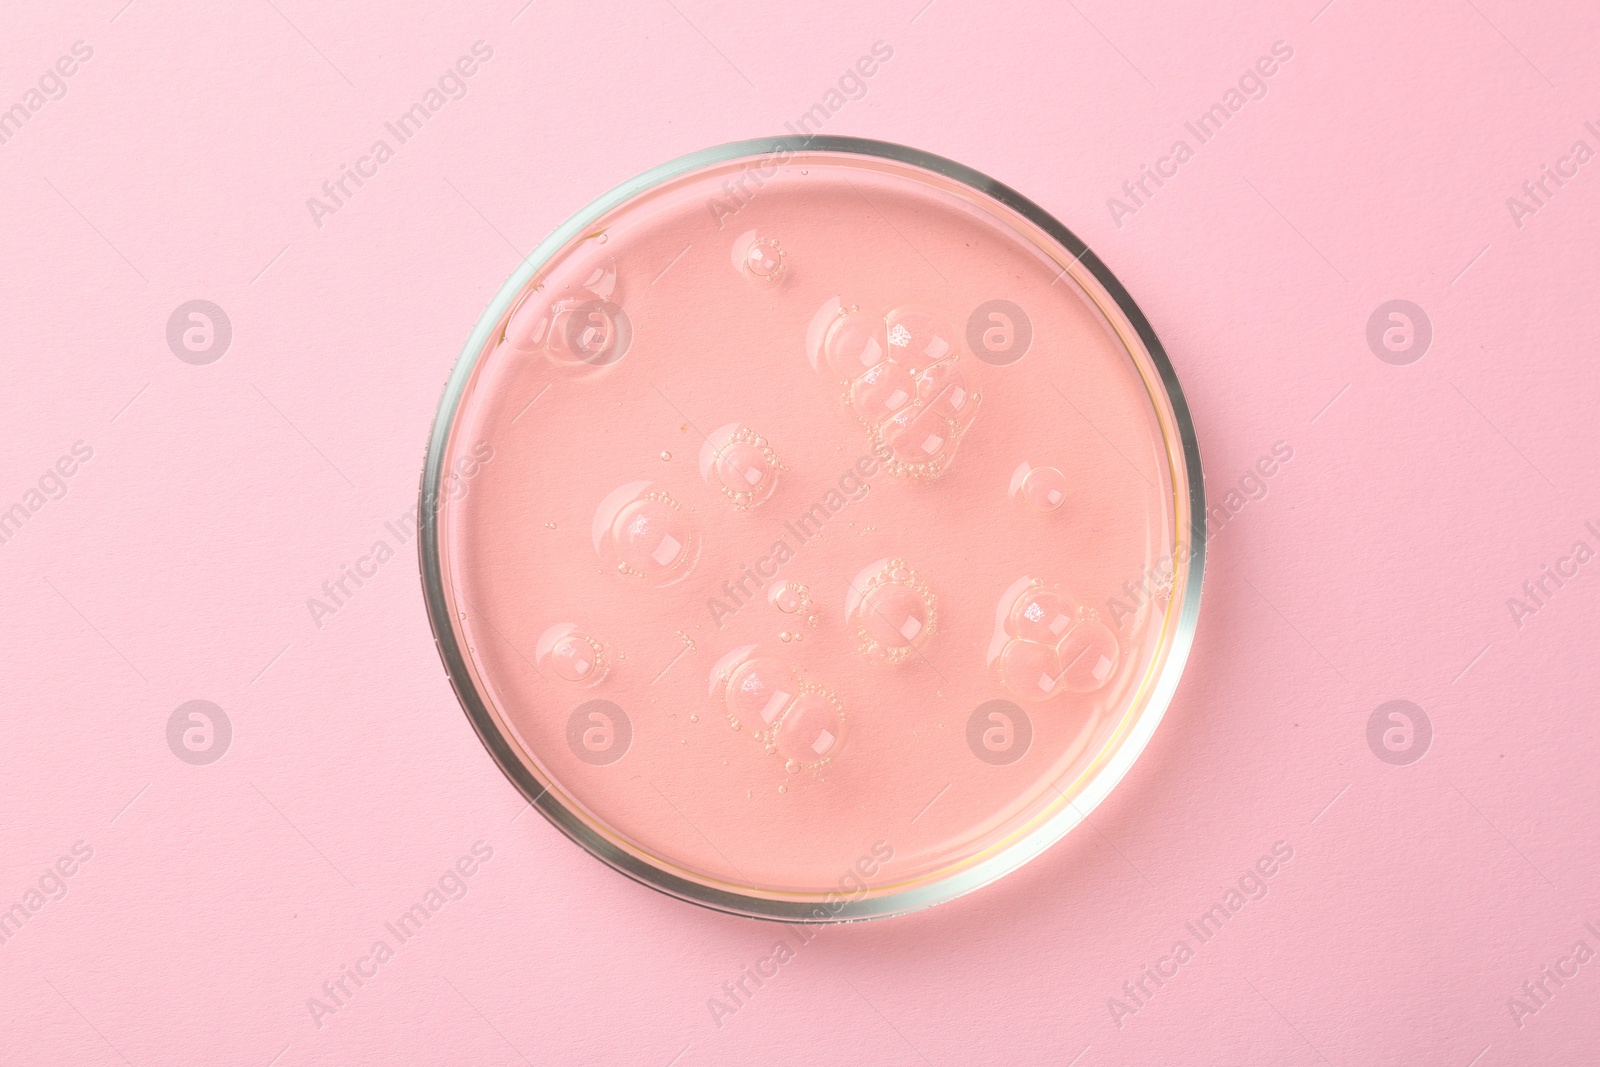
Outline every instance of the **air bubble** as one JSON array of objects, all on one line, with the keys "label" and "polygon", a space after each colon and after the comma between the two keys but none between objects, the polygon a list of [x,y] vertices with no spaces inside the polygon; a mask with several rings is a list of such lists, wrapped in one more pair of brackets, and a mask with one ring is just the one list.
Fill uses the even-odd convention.
[{"label": "air bubble", "polygon": [[729,676],[725,698],[730,713],[737,718],[758,720],[765,726],[770,726],[782,715],[800,690],[792,668],[782,660],[769,656],[758,656],[739,665]]},{"label": "air bubble", "polygon": [[664,586],[678,582],[692,570],[699,557],[700,537],[696,525],[671,495],[648,482],[634,482],[618,488],[602,501],[595,514],[592,531],[595,549],[604,558],[612,558],[620,573],[642,579],[651,585]]},{"label": "air bubble", "polygon": [[542,355],[552,369],[565,378],[584,378],[621,360],[631,344],[632,328],[627,315],[617,303],[617,267],[611,256],[599,256],[579,283],[568,282],[547,292],[543,281],[524,292],[508,317],[503,331],[504,345],[519,355]]},{"label": "air bubble", "polygon": [[1062,681],[1067,688],[1078,693],[1087,693],[1102,688],[1116,668],[1119,652],[1117,640],[1107,626],[1095,619],[1083,619],[1068,635],[1058,648],[1063,670]]},{"label": "air bubble", "polygon": [[743,255],[743,264],[746,271],[752,276],[762,280],[775,281],[782,275],[785,269],[785,255],[777,240],[767,237],[759,237],[749,243]]},{"label": "air bubble", "polygon": [[1116,636],[1088,609],[1075,603],[1072,598],[1038,580],[1024,578],[1013,584],[1002,597],[999,617],[1002,621],[991,645],[991,658],[1008,690],[1022,700],[1038,703],[1065,691],[1084,695],[1104,687],[1115,671],[1121,654]]},{"label": "air bubble", "polygon": [[[886,472],[900,477],[935,478],[944,473],[977,413],[981,398],[960,362],[953,335],[932,312],[912,307],[898,308],[883,317],[853,306],[845,310],[836,297],[815,314],[806,341],[815,367],[818,347],[829,372],[848,378],[845,395],[850,410],[867,428],[870,448],[881,457]],[[823,329],[824,315],[831,307],[836,309]]]},{"label": "air bubble", "polygon": [[909,470],[924,468],[941,469],[954,447],[955,433],[950,421],[931,408],[915,407],[905,409],[889,420],[881,429],[883,442],[888,446],[894,462]]},{"label": "air bubble", "polygon": [[856,637],[858,650],[871,664],[893,666],[905,662],[915,650],[926,645],[938,629],[937,600],[930,588],[902,558],[878,562],[862,571],[851,583],[846,600],[846,610]]},{"label": "air bubble", "polygon": [[662,451],[660,454],[660,459],[664,462],[669,462],[673,455],[668,451]]},{"label": "air bubble", "polygon": [[1010,631],[1013,636],[1055,646],[1078,621],[1075,608],[1062,593],[1039,586],[1030,589],[1016,600],[1009,614]]},{"label": "air bubble", "polygon": [[901,307],[891,311],[885,316],[891,357],[904,364],[915,373],[919,373],[936,363],[955,354],[954,336],[933,312],[917,307]]},{"label": "air bubble", "polygon": [[906,409],[916,397],[916,382],[911,372],[902,364],[886,361],[873,366],[855,379],[850,388],[851,406],[858,418],[870,426],[880,423]]},{"label": "air bubble", "polygon": [[773,733],[773,741],[779,755],[803,769],[814,769],[834,757],[843,747],[846,737],[847,720],[836,697],[822,687],[809,687],[798,696]]},{"label": "air bubble", "polygon": [[648,578],[663,578],[680,569],[694,538],[687,523],[667,497],[633,502],[618,517],[615,534],[621,560]]},{"label": "air bubble", "polygon": [[733,650],[718,661],[711,671],[711,692],[722,697],[733,729],[738,730],[740,720],[746,718],[758,724],[752,737],[769,753],[775,753],[798,765],[797,769],[815,769],[840,753],[846,734],[846,717],[837,696],[823,686],[798,681],[799,673],[785,657],[757,653],[754,644]]},{"label": "air bubble", "polygon": [[853,378],[882,362],[887,357],[887,334],[884,320],[882,316],[853,307],[840,313],[827,330],[823,343],[823,354],[830,371],[842,378]]},{"label": "air bubble", "polygon": [[917,395],[928,409],[949,420],[955,420],[963,418],[969,407],[977,404],[978,398],[970,389],[965,375],[955,360],[938,363],[923,373],[918,380]]},{"label": "air bubble", "polygon": [[784,581],[771,586],[768,593],[769,602],[781,612],[788,614],[795,614],[810,604],[807,587],[791,581]]},{"label": "air bubble", "polygon": [[536,643],[536,661],[540,667],[562,681],[573,685],[586,687],[598,684],[608,672],[608,663],[601,643],[579,631],[574,623],[559,623],[547,629]]},{"label": "air bubble", "polygon": [[570,376],[583,376],[619,362],[630,348],[633,333],[630,319],[622,308],[608,300],[596,298],[584,300],[563,300],[553,306],[549,326],[547,348],[556,369]]},{"label": "air bubble", "polygon": [[1001,675],[1008,689],[1020,699],[1033,702],[1043,701],[1055,695],[1060,687],[1061,666],[1059,657],[1052,646],[1022,639],[1014,639],[1006,645],[1001,655],[999,664]]},{"label": "air bubble", "polygon": [[700,453],[700,470],[704,482],[723,493],[738,510],[751,510],[766,502],[775,493],[782,465],[767,439],[741,423],[730,423],[709,434]]},{"label": "air bubble", "polygon": [[1059,469],[1052,467],[1034,467],[1024,461],[1014,472],[1011,483],[1013,495],[1031,509],[1043,513],[1051,513],[1060,509],[1066,501],[1067,483],[1065,476]]}]

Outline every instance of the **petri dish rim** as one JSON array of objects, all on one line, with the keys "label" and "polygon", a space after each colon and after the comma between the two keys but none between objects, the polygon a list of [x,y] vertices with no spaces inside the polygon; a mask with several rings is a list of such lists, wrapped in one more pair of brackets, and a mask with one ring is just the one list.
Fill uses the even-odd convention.
[{"label": "petri dish rim", "polygon": [[[989,176],[947,158],[896,143],[842,136],[759,138],[713,146],[658,165],[614,187],[563,222],[528,255],[491,300],[467,340],[447,380],[428,440],[419,489],[418,554],[426,610],[443,666],[467,718],[497,765],[522,796],[569,839],[615,870],[644,885],[686,902],[744,917],[797,923],[846,922],[905,914],[951,900],[993,882],[1029,862],[1083,821],[1127,774],[1166,713],[1190,651],[1198,619],[1205,564],[1205,503],[1201,461],[1190,410],[1167,353],[1138,305],[1105,264],[1072,231],[1027,197]],[[1159,378],[1177,435],[1186,485],[1190,531],[1173,530],[1175,548],[1188,547],[1181,605],[1142,710],[1118,728],[1122,741],[1096,758],[1081,791],[992,846],[986,856],[936,880],[822,906],[822,897],[801,900],[721,888],[675,874],[618,845],[589,823],[534,774],[473,681],[475,670],[456,635],[440,537],[441,486],[458,411],[481,361],[492,353],[491,337],[540,270],[598,220],[645,191],[697,170],[740,159],[805,154],[859,155],[920,168],[973,189],[1025,219],[1069,254],[1066,266],[1086,269],[1133,330]]]}]

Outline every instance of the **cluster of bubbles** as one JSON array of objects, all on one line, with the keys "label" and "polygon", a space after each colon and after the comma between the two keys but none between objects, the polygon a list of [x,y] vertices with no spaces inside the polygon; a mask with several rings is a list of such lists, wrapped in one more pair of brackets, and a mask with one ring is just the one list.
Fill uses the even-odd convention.
[{"label": "cluster of bubbles", "polygon": [[541,360],[550,372],[563,379],[589,378],[617,365],[629,351],[633,336],[632,322],[619,304],[616,261],[606,255],[577,281],[562,286],[540,283],[526,290],[506,320],[500,345],[512,355]]},{"label": "cluster of bubbles", "polygon": [[[772,584],[768,592],[768,599],[770,604],[786,615],[803,616],[813,631],[818,627],[820,618],[816,605],[810,596],[809,587],[801,583],[786,580]],[[804,640],[804,633],[797,627],[795,631],[784,630],[779,633],[779,640],[786,642]]]},{"label": "cluster of bubbles", "polygon": [[1102,688],[1115,672],[1120,652],[1116,637],[1098,618],[1095,612],[1038,578],[1025,577],[1012,584],[1002,596],[997,613],[997,626],[988,657],[1007,690],[1024,702],[1043,702],[1063,692],[1086,694]]},{"label": "cluster of bubbles", "polygon": [[[698,522],[666,488],[652,481],[642,480],[621,485],[603,498],[594,512],[591,529],[594,551],[620,574],[661,588],[684,580],[698,562],[702,541]],[[767,439],[741,423],[730,423],[708,436],[700,455],[700,474],[706,483],[724,495],[735,509],[749,512],[767,501],[775,493],[782,465]],[[670,453],[662,452],[663,460],[670,460]]]},{"label": "cluster of bubbles", "polygon": [[[846,407],[865,428],[872,448],[889,473],[906,478],[935,479],[948,469],[983,400],[948,328],[931,310],[905,305],[880,314],[833,298],[814,315],[806,343],[812,367],[842,382]],[[1002,595],[988,661],[1006,690],[1023,702],[1042,702],[1065,692],[1088,694],[1106,685],[1120,661],[1118,641],[1092,611],[1038,578],[1023,577]],[[765,751],[782,759],[788,773],[820,769],[841,753],[849,732],[844,706],[830,688],[807,681],[789,659],[746,644],[722,657],[711,671],[710,688],[734,731],[745,727]],[[632,343],[632,325],[619,304],[616,263],[602,254],[578,283],[530,287],[507,318],[499,344],[518,357],[540,359],[556,378],[587,379],[619,364]],[[649,480],[621,485],[599,503],[591,526],[594,549],[619,575],[657,587],[671,586],[688,576],[701,555],[700,527],[671,492]],[[939,630],[938,600],[928,583],[901,557],[871,563],[848,584],[844,613],[860,655],[873,666],[898,667],[917,655]],[[766,437],[736,421],[709,434],[699,454],[699,476],[738,511],[754,511],[773,497],[784,467]],[[539,670],[579,689],[597,686],[611,669],[606,647],[571,622],[546,629],[536,645]],[[1009,494],[1027,508],[1046,515],[1060,511],[1067,501],[1068,482],[1059,468],[1022,462],[1012,473]],[[734,269],[763,283],[784,279],[787,255],[776,240],[751,229],[733,242]],[[787,580],[773,582],[766,597],[777,610],[817,628],[819,615],[806,585]],[[780,635],[785,642],[802,640],[799,626]]]},{"label": "cluster of bubbles", "polygon": [[848,733],[848,719],[839,698],[827,687],[801,680],[800,673],[787,658],[761,651],[757,645],[745,645],[723,656],[710,672],[710,695],[724,704],[731,729],[740,730],[749,723],[752,737],[769,753],[783,759],[790,774],[802,770],[819,770],[843,750]]},{"label": "cluster of bubbles", "polygon": [[843,380],[847,407],[866,428],[871,445],[892,475],[917,478],[936,478],[948,468],[981,403],[981,395],[974,390],[956,348],[955,336],[936,314],[915,306],[898,307],[882,315],[853,305],[845,308],[836,297],[816,312],[810,333],[812,364]]}]

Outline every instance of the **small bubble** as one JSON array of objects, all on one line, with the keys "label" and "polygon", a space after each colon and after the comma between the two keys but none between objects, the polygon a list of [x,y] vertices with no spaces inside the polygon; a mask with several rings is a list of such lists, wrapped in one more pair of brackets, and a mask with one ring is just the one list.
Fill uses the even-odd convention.
[{"label": "small bubble", "polygon": [[893,666],[902,664],[938,630],[937,600],[928,585],[901,559],[892,559],[863,571],[852,584],[851,602],[847,605],[857,639],[858,651],[872,664]]},{"label": "small bubble", "polygon": [[659,456],[663,462],[667,462],[671,460],[672,456],[669,451],[662,451]]},{"label": "small bubble", "polygon": [[793,614],[809,610],[813,606],[806,586],[792,581],[786,581],[771,588],[768,599],[772,605],[785,614]]},{"label": "small bubble", "polygon": [[730,423],[714,431],[708,438],[701,455],[701,473],[706,483],[726,496],[737,510],[747,511],[760,506],[776,491],[779,472],[784,469],[767,440],[742,423]]},{"label": "small bubble", "polygon": [[597,242],[601,244],[607,243],[608,239],[608,235],[602,231],[597,238]]},{"label": "small bubble", "polygon": [[545,632],[538,642],[537,653],[540,664],[564,682],[586,686],[598,684],[607,674],[607,660],[601,643],[577,630],[571,623],[556,625]]},{"label": "small bubble", "polygon": [[700,551],[700,536],[695,521],[684,514],[681,505],[663,490],[641,483],[633,483],[619,489],[604,501],[597,513],[597,523],[606,532],[597,546],[603,558],[615,560],[618,572],[657,586],[668,585],[679,580],[693,568]]},{"label": "small bubble", "polygon": [[793,760],[788,760],[785,765],[785,771],[790,774],[796,773],[801,769],[799,763]]},{"label": "small bubble", "polygon": [[791,635],[787,630],[780,633],[779,637],[781,641],[786,643],[792,640]]},{"label": "small bubble", "polygon": [[1049,513],[1059,510],[1065,501],[1068,489],[1067,479],[1059,469],[1052,467],[1033,467],[1021,480],[1016,492],[1018,497],[1029,507],[1038,512]]},{"label": "small bubble", "polygon": [[699,719],[697,714],[691,714],[689,718],[691,723],[698,723]]},{"label": "small bubble", "polygon": [[547,529],[554,530],[557,528],[557,524],[553,522],[548,522],[543,525]]},{"label": "small bubble", "polygon": [[787,792],[787,786],[783,784],[778,785],[778,793],[783,794]]},{"label": "small bubble", "polygon": [[784,267],[784,253],[775,239],[762,237],[755,240],[749,245],[744,255],[744,267],[752,276],[765,280],[775,280],[782,274]]}]

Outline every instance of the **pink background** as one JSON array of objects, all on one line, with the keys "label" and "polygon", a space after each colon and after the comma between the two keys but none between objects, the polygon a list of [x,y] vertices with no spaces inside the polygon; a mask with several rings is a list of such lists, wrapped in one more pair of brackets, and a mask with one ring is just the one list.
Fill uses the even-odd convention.
[{"label": "pink background", "polygon": [[[1506,602],[1600,527],[1593,352],[1600,161],[1589,161],[1535,212],[1514,219],[1506,201],[1600,125],[1600,9],[1502,0],[1205,5],[896,3],[746,6],[701,0],[598,5],[451,3],[435,11],[275,0],[228,6],[116,0],[73,8],[40,1],[10,6],[0,56],[0,109],[20,100],[78,40],[94,53],[0,148],[5,214],[2,510],[81,440],[94,454],[0,548],[6,742],[0,750],[0,909],[23,905],[57,858],[93,851],[0,947],[4,1063],[593,1063],[1570,1064],[1600,1057],[1600,957],[1515,1019],[1508,1000],[1599,929],[1593,562],[1518,625]],[[714,1021],[706,1001],[795,932],[672,902],[605,869],[524,809],[465,723],[433,651],[409,542],[350,603],[316,626],[305,602],[413,506],[423,443],[446,372],[484,304],[539,238],[598,193],[653,164],[713,143],[782,131],[881,39],[895,54],[822,131],[891,139],[959,159],[1024,191],[1085,238],[1129,287],[1167,346],[1193,407],[1214,501],[1281,440],[1295,456],[1215,537],[1192,664],[1156,740],[1094,820],[1005,882],[929,913],[819,932],[734,1014]],[[306,202],[481,39],[494,56],[349,202],[315,226]],[[306,1004],[480,840],[493,850],[466,887],[319,1027]],[[1294,55],[1144,206],[1115,225],[1105,201],[1160,156],[1278,40]],[[1422,306],[1435,336],[1420,361],[1394,367],[1368,349],[1367,317],[1394,297]],[[164,336],[172,309],[198,297],[226,309],[234,339],[211,365],[180,362]],[[1423,707],[1435,736],[1421,761],[1395,767],[1368,749],[1367,718],[1391,698]],[[234,738],[217,763],[182,763],[166,744],[172,710],[198,698],[225,709]],[[1294,857],[1209,943],[1184,930],[1280,840]],[[1106,1003],[1182,938],[1196,954],[1119,1027]]]}]

